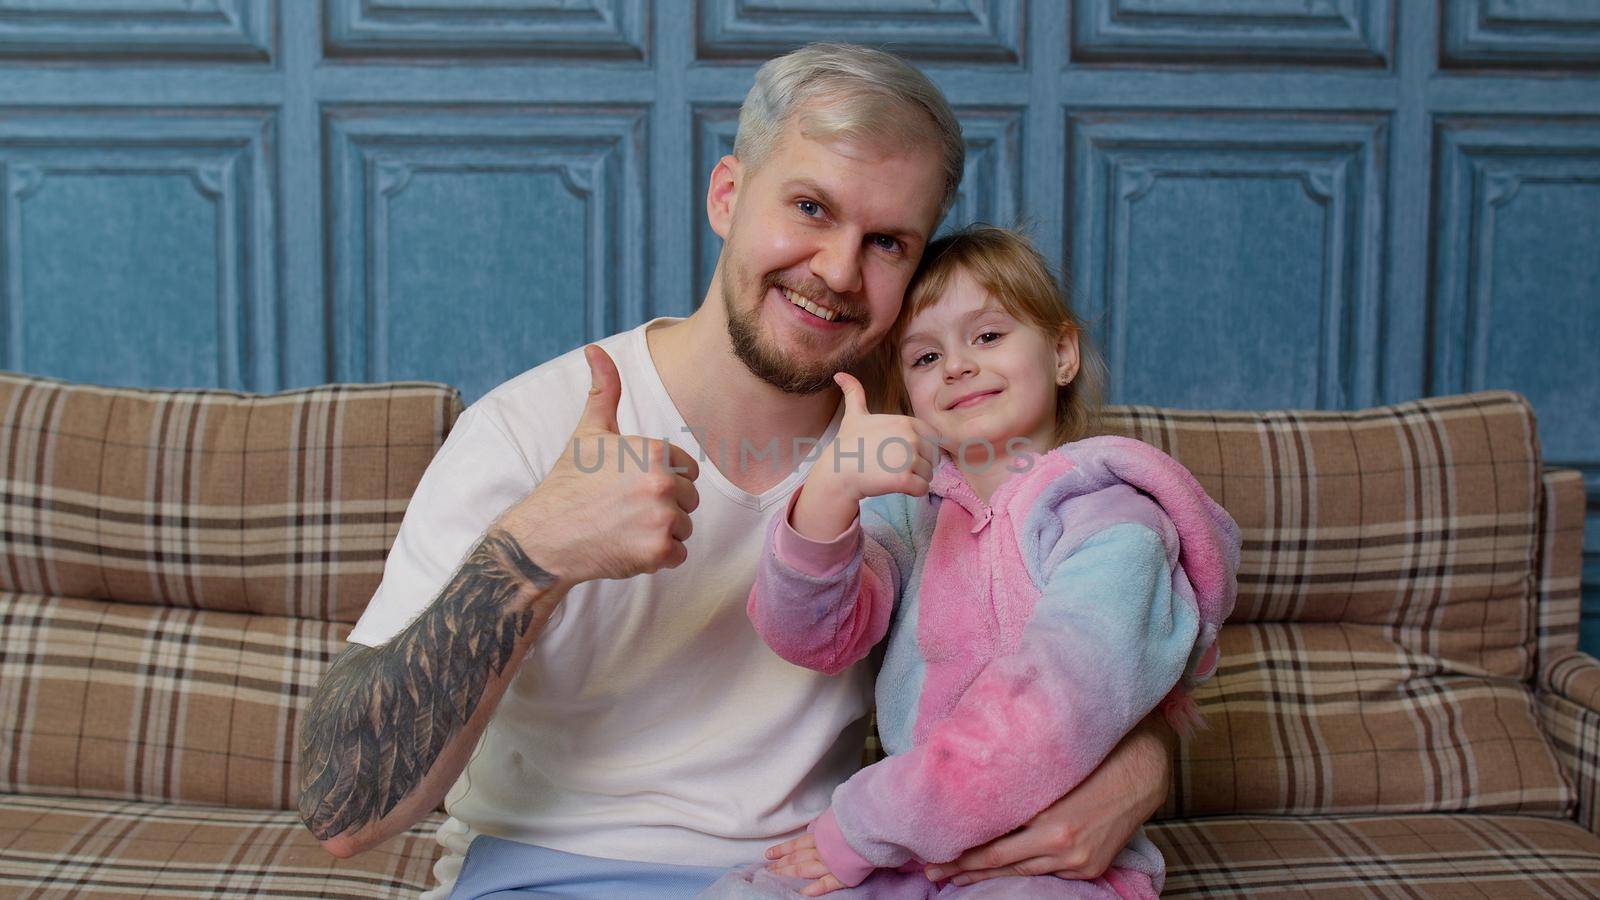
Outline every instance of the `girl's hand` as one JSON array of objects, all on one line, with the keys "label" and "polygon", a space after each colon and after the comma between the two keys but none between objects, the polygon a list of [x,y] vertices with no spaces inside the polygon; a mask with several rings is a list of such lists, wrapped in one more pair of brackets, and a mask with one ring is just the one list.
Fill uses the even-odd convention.
[{"label": "girl's hand", "polygon": [[822,447],[796,500],[789,524],[801,535],[816,541],[831,541],[844,533],[857,516],[862,499],[898,492],[914,496],[926,495],[940,451],[935,430],[913,417],[871,413],[867,408],[864,389],[854,377],[841,371],[833,377],[843,392],[845,408],[834,447]]},{"label": "girl's hand", "polygon": [[844,887],[837,877],[833,875],[821,858],[812,835],[808,833],[768,848],[765,857],[774,861],[768,864],[768,868],[777,874],[817,879],[800,891],[804,896],[815,897]]},{"label": "girl's hand", "polygon": [[839,486],[848,488],[856,500],[893,493],[925,496],[938,458],[938,436],[931,427],[910,416],[870,413],[864,389],[853,376],[840,371],[833,376],[843,393],[845,409],[838,432],[838,454],[819,457],[813,468],[813,473],[823,472]]}]

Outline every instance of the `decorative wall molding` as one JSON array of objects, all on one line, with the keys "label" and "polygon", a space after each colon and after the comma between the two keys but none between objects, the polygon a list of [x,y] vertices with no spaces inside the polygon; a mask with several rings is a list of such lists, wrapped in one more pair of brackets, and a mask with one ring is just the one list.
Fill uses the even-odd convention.
[{"label": "decorative wall molding", "polygon": [[589,0],[584,4],[560,0],[477,0],[444,5],[407,3],[402,0],[324,0],[324,53],[331,57],[368,56],[418,58],[434,57],[456,61],[478,58],[516,58],[531,61],[556,57],[568,62],[572,58],[643,60],[648,56],[649,7],[644,0]]},{"label": "decorative wall molding", "polygon": [[1437,198],[1429,371],[1432,394],[1509,387],[1523,392],[1540,412],[1540,430],[1546,458],[1600,468],[1600,359],[1594,352],[1592,327],[1586,335],[1582,323],[1593,322],[1594,284],[1600,284],[1600,262],[1593,251],[1600,236],[1600,118],[1558,120],[1546,119],[1440,117],[1435,128]]},{"label": "decorative wall molding", "polygon": [[1281,63],[1298,66],[1310,63],[1389,67],[1393,55],[1393,0],[1132,0],[1076,0],[1072,5],[1070,51],[1073,62],[1156,62]]},{"label": "decorative wall molding", "polygon": [[[266,390],[278,388],[279,300],[274,203],[276,176],[269,163],[277,154],[274,116],[260,111],[188,111],[149,109],[89,113],[52,110],[0,111],[0,180],[5,214],[0,251],[0,321],[4,330],[0,366],[118,384],[155,384]],[[189,189],[172,202],[200,203],[214,219],[210,245],[193,249],[213,262],[216,275],[206,310],[183,306],[161,291],[181,259],[152,260],[152,267],[95,271],[99,259],[75,256],[70,233],[49,244],[25,241],[36,225],[30,218],[42,203],[56,201],[51,188],[88,177],[103,183],[95,198],[125,183],[133,197],[151,193],[136,187],[150,179],[177,179]],[[116,284],[115,295],[37,297],[29,292],[29,267],[49,264],[55,280]],[[84,328],[107,303],[143,310],[149,335],[102,334],[107,346],[94,346],[95,328]],[[214,362],[196,382],[193,353],[176,355],[123,340],[169,334],[178,342],[189,336],[214,343]],[[68,195],[53,211],[52,229],[69,227],[75,195]],[[153,227],[182,210],[156,208],[138,212]],[[99,209],[83,208],[82,216],[101,216]]]},{"label": "decorative wall molding", "polygon": [[0,61],[13,60],[114,61],[130,59],[270,62],[277,28],[275,0],[192,0],[178,8],[169,0],[122,0],[113,9],[102,3],[84,3],[79,0],[31,0],[20,9],[16,3],[0,3]]},{"label": "decorative wall molding", "polygon": [[[645,111],[639,108],[485,107],[467,108],[332,107],[324,112],[324,138],[327,149],[329,295],[335,379],[369,381],[394,378],[388,340],[395,326],[434,327],[436,323],[402,323],[392,320],[390,272],[399,250],[391,245],[392,210],[419,177],[493,173],[523,181],[556,177],[579,211],[578,260],[547,260],[575,270],[580,283],[539,285],[553,294],[545,302],[577,305],[582,310],[584,341],[605,336],[644,319],[647,209],[644,173]],[[472,321],[472,295],[439,299],[458,308],[465,320]],[[500,328],[527,328],[539,320],[535,303],[520,322],[501,323]],[[427,216],[440,228],[449,228],[447,215]]]},{"label": "decorative wall molding", "polygon": [[698,58],[761,62],[810,42],[841,41],[877,45],[914,60],[1014,64],[1022,61],[1024,41],[1022,3],[1017,0],[857,0],[696,0]]},{"label": "decorative wall molding", "polygon": [[[1128,383],[1129,337],[1137,316],[1162,316],[1161,308],[1137,309],[1134,301],[1160,305],[1190,303],[1185,297],[1135,297],[1132,274],[1169,257],[1182,260],[1184,247],[1133,246],[1133,220],[1143,202],[1166,184],[1196,179],[1240,184],[1293,182],[1321,220],[1319,242],[1302,249],[1321,274],[1319,308],[1304,311],[1299,326],[1315,336],[1316,352],[1286,360],[1254,360],[1258,373],[1248,390],[1265,390],[1286,375],[1314,387],[1313,395],[1286,403],[1276,395],[1212,397],[1211,406],[1311,405],[1337,409],[1352,405],[1357,366],[1376,364],[1382,303],[1379,262],[1383,241],[1387,119],[1373,116],[1254,114],[1195,115],[1105,112],[1068,116],[1068,139],[1071,157],[1068,249],[1075,300],[1090,322],[1098,321],[1114,390]],[[1203,348],[1177,344],[1138,361],[1140,365],[1160,364],[1176,383],[1200,383],[1216,376],[1218,360]],[[1224,314],[1256,316],[1259,305],[1240,295]],[[1152,319],[1142,324],[1146,333],[1160,333]],[[1175,229],[1204,227],[1188,222],[1169,225]],[[1140,397],[1138,402],[1169,402],[1165,399]]]},{"label": "decorative wall molding", "polygon": [[1447,67],[1502,66],[1600,68],[1600,5],[1590,0],[1441,0],[1441,64]]}]

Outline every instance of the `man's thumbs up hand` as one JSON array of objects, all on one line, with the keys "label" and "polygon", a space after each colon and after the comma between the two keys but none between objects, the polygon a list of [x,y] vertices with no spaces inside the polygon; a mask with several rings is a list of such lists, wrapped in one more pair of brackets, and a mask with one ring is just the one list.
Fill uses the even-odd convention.
[{"label": "man's thumbs up hand", "polygon": [[589,345],[584,350],[590,369],[591,385],[585,407],[560,458],[535,490],[501,516],[499,524],[517,540],[531,560],[569,586],[602,578],[619,579],[679,566],[688,557],[684,543],[693,531],[689,514],[698,506],[697,462],[685,451],[667,441],[617,433],[617,410],[621,395],[621,379],[613,360],[599,346]]}]

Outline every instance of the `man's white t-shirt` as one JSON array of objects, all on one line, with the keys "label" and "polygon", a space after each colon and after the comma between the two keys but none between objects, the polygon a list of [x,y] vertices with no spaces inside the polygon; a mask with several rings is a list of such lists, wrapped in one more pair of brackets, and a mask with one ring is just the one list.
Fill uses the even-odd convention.
[{"label": "man's white t-shirt", "polygon": [[[809,464],[757,497],[731,484],[688,432],[650,357],[644,331],[672,319],[659,319],[597,342],[617,363],[623,387],[617,418],[620,433],[670,439],[699,461],[698,497],[685,564],[648,575],[582,584],[569,593],[525,660],[445,804],[450,816],[437,835],[448,852],[435,869],[442,886],[426,896],[447,895],[471,838],[485,834],[589,856],[687,865],[728,866],[758,860],[769,843],[793,836],[828,805],[832,790],[857,768],[871,692],[871,673],[864,663],[832,678],[784,662],[761,641],[744,613],[768,522],[803,480]],[[379,588],[348,639],[372,647],[386,642],[426,608],[497,516],[528,494],[570,447],[568,441],[588,398],[589,370],[580,347],[500,385],[464,412],[424,475],[407,509]],[[842,415],[842,405],[821,440],[832,440]],[[594,466],[597,449],[583,446],[581,464]],[[738,447],[728,447],[723,462],[738,465]]]}]

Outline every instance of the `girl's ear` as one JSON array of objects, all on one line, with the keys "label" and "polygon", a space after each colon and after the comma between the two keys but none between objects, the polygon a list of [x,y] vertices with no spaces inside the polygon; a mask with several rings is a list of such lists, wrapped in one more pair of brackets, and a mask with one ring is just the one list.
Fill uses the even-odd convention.
[{"label": "girl's ear", "polygon": [[1079,337],[1077,329],[1070,325],[1063,325],[1056,342],[1056,383],[1063,388],[1074,380],[1079,370]]},{"label": "girl's ear", "polygon": [[732,155],[725,155],[719,160],[711,174],[706,200],[708,220],[714,232],[721,238],[726,239],[730,229],[738,192],[743,173],[740,161]]}]

